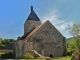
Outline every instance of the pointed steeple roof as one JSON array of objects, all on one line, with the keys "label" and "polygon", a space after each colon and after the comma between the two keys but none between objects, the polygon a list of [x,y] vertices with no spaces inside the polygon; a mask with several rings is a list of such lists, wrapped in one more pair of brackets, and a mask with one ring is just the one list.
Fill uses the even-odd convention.
[{"label": "pointed steeple roof", "polygon": [[39,21],[40,21],[40,20],[36,14],[33,9],[33,6],[31,6],[31,12],[27,19],[28,20]]}]

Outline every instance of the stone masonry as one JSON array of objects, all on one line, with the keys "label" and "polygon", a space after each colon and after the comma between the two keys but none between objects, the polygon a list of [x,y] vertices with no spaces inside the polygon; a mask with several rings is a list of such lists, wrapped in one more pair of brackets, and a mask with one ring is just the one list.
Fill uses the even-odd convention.
[{"label": "stone masonry", "polygon": [[66,44],[65,37],[51,24],[48,20],[42,24],[40,20],[36,14],[33,9],[33,6],[31,6],[31,12],[29,16],[24,24],[24,35],[18,39],[15,43],[15,57],[18,58],[24,57],[25,53],[27,53],[29,51],[34,50],[38,52],[40,54],[44,56],[53,57],[60,57],[64,55],[66,50]]}]

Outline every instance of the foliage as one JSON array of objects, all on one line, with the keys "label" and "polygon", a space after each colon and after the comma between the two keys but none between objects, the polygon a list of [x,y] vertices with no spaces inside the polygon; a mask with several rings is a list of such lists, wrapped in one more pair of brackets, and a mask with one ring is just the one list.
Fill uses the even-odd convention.
[{"label": "foliage", "polygon": [[60,57],[62,58],[52,59],[55,60],[71,60],[71,57]]},{"label": "foliage", "polygon": [[[41,58],[39,59],[27,59],[30,60],[47,60],[45,58]],[[21,60],[28,60],[26,59],[18,59]]]},{"label": "foliage", "polygon": [[80,60],[80,53],[75,44],[74,48],[74,52],[72,53],[71,60]]},{"label": "foliage", "polygon": [[1,55],[9,52],[13,52],[13,50],[0,50],[0,58],[1,56]]},{"label": "foliage", "polygon": [[6,46],[10,44],[10,40],[6,39],[4,39],[4,45],[6,45]]},{"label": "foliage", "polygon": [[0,38],[0,49],[4,49],[6,45],[7,46],[10,45],[12,42],[13,44],[15,40],[13,39],[4,39]]},{"label": "foliage", "polygon": [[9,52],[10,53],[1,54],[1,59],[13,59],[14,57],[13,53]]},{"label": "foliage", "polygon": [[2,54],[6,54],[4,52],[0,52],[0,58]]},{"label": "foliage", "polygon": [[4,39],[0,38],[0,46],[4,45],[2,44],[3,40]]},{"label": "foliage", "polygon": [[[59,58],[55,58],[51,60],[71,60],[71,57],[63,57]],[[44,58],[40,58],[42,59],[27,59],[30,60],[47,60]],[[27,60],[25,59],[19,59],[22,60]]]},{"label": "foliage", "polygon": [[25,58],[29,59],[33,59],[34,57],[32,54],[28,53],[26,53],[25,56]]},{"label": "foliage", "polygon": [[80,35],[75,37],[76,41],[76,44],[78,48],[78,49],[80,53]]},{"label": "foliage", "polygon": [[72,24],[74,25],[70,28],[69,33],[75,37],[80,35],[80,23],[74,23],[76,24]]},{"label": "foliage", "polygon": [[3,42],[3,44],[7,46],[8,45],[9,45],[14,42],[14,39],[4,39]]},{"label": "foliage", "polygon": [[80,40],[80,23],[74,23],[76,24],[72,24],[74,25],[70,28],[69,33],[75,38],[76,44],[74,47],[74,53],[73,51],[72,58],[70,59],[74,60],[75,59],[79,59],[80,58],[79,55],[80,57],[79,51],[80,53],[80,42],[79,44]]},{"label": "foliage", "polygon": [[72,53],[71,60],[74,60],[75,59],[74,55],[75,57],[74,53]]},{"label": "foliage", "polygon": [[75,37],[77,48],[78,46],[79,52],[80,50],[80,42],[79,44],[80,40],[80,23],[77,23],[73,24],[74,25],[70,28],[69,32],[72,36],[73,34],[74,39]]},{"label": "foliage", "polygon": [[76,45],[76,39],[75,41],[74,37],[70,37],[72,38],[68,38],[66,39],[67,43],[67,53],[66,54],[67,56],[71,56],[73,52],[74,48],[75,43]]}]

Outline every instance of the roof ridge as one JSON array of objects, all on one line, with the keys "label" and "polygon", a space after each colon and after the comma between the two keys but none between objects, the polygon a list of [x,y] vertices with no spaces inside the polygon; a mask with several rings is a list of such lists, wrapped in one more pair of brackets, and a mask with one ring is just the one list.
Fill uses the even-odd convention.
[{"label": "roof ridge", "polygon": [[36,33],[40,28],[40,27],[44,25],[44,23],[40,25],[35,28],[27,37],[27,38],[30,37]]},{"label": "roof ridge", "polygon": [[30,37],[36,33],[40,28],[42,26],[47,22],[50,20],[48,20],[46,21],[35,28],[27,37],[27,38]]}]

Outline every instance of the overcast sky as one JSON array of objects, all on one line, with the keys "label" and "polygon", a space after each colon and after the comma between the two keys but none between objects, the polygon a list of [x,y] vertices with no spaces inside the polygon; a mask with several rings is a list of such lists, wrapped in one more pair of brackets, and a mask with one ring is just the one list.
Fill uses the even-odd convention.
[{"label": "overcast sky", "polygon": [[29,15],[31,10],[30,9],[31,5],[32,5],[35,12],[41,20],[42,22],[46,22],[44,21],[49,20],[62,34],[64,36],[68,38],[72,36],[70,35],[69,34],[67,30],[66,32],[66,28],[72,25],[73,23],[80,22],[80,0],[0,0],[0,37],[4,38],[2,39],[6,38],[10,38],[17,39],[18,36],[22,36],[24,33],[24,23]]}]

